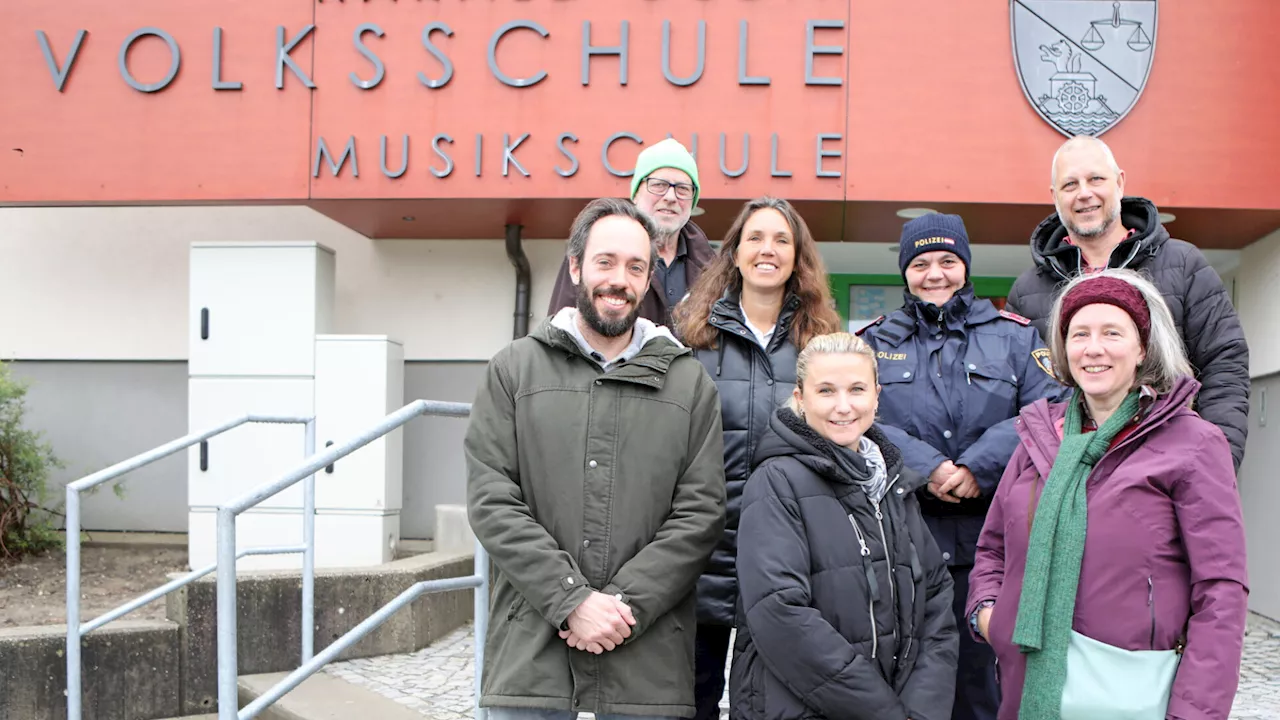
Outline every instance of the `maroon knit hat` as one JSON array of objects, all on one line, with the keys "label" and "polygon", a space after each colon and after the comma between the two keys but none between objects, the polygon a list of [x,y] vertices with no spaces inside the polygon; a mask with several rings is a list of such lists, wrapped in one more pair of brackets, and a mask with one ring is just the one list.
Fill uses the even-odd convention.
[{"label": "maroon knit hat", "polygon": [[1124,310],[1132,319],[1138,330],[1142,346],[1146,346],[1149,336],[1151,323],[1150,311],[1142,294],[1134,285],[1119,278],[1104,276],[1085,280],[1076,285],[1064,298],[1061,306],[1060,327],[1061,336],[1065,339],[1071,318],[1083,307],[1094,304],[1109,304]]}]

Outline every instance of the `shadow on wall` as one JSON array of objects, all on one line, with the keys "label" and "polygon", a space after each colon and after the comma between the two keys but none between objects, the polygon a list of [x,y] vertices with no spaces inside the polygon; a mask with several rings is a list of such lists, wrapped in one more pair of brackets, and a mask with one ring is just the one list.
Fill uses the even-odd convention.
[{"label": "shadow on wall", "polygon": [[1276,524],[1276,511],[1280,506],[1280,483],[1276,482],[1274,468],[1280,467],[1280,373],[1253,379],[1251,387],[1249,429],[1245,458],[1238,474],[1238,484],[1242,500],[1247,540],[1250,610],[1270,618],[1280,620],[1280,565],[1274,561],[1274,548],[1280,546],[1280,524]]},{"label": "shadow on wall", "polygon": [[[49,486],[51,503],[60,504],[65,485],[119,461],[158,446],[184,434],[187,426],[187,362],[15,361],[12,366],[16,376],[31,381],[27,401],[29,427],[42,432],[66,467],[54,471]],[[187,531],[187,500],[186,453],[178,453],[125,476],[123,500],[108,490],[84,496],[82,527],[87,530],[121,530],[179,532]]]},{"label": "shadow on wall", "polygon": [[[466,469],[463,453],[463,444],[467,423],[454,418],[422,417],[405,426],[404,445],[404,483],[401,519],[401,536],[416,539],[434,537],[435,507],[440,504],[465,504]],[[487,363],[482,361],[465,362],[405,362],[405,403],[420,399],[471,403],[474,399],[475,391],[483,376]]]}]

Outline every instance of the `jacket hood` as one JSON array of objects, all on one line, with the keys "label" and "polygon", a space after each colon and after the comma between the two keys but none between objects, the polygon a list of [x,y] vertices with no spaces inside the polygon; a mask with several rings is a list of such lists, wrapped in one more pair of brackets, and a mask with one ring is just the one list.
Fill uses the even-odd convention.
[{"label": "jacket hood", "polygon": [[[657,370],[664,372],[675,358],[692,352],[677,340],[665,326],[659,326],[644,318],[637,318],[633,331],[640,334],[642,346],[634,360],[644,359]],[[567,328],[577,319],[577,308],[563,308],[553,316],[545,319],[530,334],[531,338],[556,349],[586,356],[581,347]]]},{"label": "jacket hood", "polygon": [[[1123,226],[1137,232],[1120,243],[1112,252],[1108,268],[1137,268],[1153,256],[1169,239],[1169,234],[1159,220],[1157,207],[1147,199],[1139,197],[1124,197],[1121,201],[1121,221]],[[1082,262],[1080,249],[1068,242],[1066,229],[1055,210],[1039,224],[1030,238],[1031,253],[1038,270],[1059,280],[1069,279],[1079,272]]]},{"label": "jacket hood", "polygon": [[[1057,423],[1065,417],[1068,402],[1051,403],[1043,399],[1024,408],[1020,413],[1019,435],[1030,451],[1033,459],[1042,472],[1046,473],[1051,469],[1062,440],[1058,434]],[[1135,429],[1123,443],[1127,443],[1146,434],[1181,413],[1188,412],[1201,386],[1193,377],[1182,377],[1177,380],[1170,391],[1159,395],[1145,412]]]},{"label": "jacket hood", "polygon": [[[788,407],[781,407],[771,417],[769,425],[759,443],[754,458],[757,465],[768,459],[776,457],[791,457],[832,483],[852,486],[855,482],[839,466],[834,457],[839,448],[828,440],[822,437]],[[883,456],[891,483],[895,475],[902,474],[898,484],[911,492],[924,485],[926,479],[913,472],[906,471],[899,449],[891,443],[878,426],[873,424],[864,435],[879,447]]]}]

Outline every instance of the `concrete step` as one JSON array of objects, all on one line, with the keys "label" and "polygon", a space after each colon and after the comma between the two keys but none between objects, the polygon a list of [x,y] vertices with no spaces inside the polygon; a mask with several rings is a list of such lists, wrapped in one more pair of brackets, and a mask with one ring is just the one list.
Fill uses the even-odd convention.
[{"label": "concrete step", "polygon": [[[320,672],[312,676],[257,716],[262,720],[369,720],[374,717],[380,720],[424,720],[424,715],[364,688]],[[286,677],[288,673],[269,673],[239,677],[239,699],[242,707],[264,694]]]}]

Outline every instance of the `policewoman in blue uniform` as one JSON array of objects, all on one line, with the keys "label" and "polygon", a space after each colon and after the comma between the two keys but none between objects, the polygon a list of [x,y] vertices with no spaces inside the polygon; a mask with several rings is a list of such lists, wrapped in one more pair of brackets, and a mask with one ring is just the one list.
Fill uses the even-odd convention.
[{"label": "policewoman in blue uniform", "polygon": [[1058,398],[1064,389],[1052,376],[1046,346],[1027,318],[999,310],[988,300],[976,298],[970,279],[971,251],[963,220],[957,215],[931,214],[905,223],[900,240],[899,263],[907,288],[903,307],[857,331],[875,349],[882,388],[879,411],[886,434],[902,451],[907,466],[929,478],[929,484],[919,492],[923,514],[955,581],[954,608],[961,640],[953,720],[995,720],[1000,698],[996,678],[995,657],[989,646],[975,642],[967,631],[964,607],[978,539],[991,500],[1004,469],[1018,444],[1013,420],[1023,406],[1043,397]]}]

